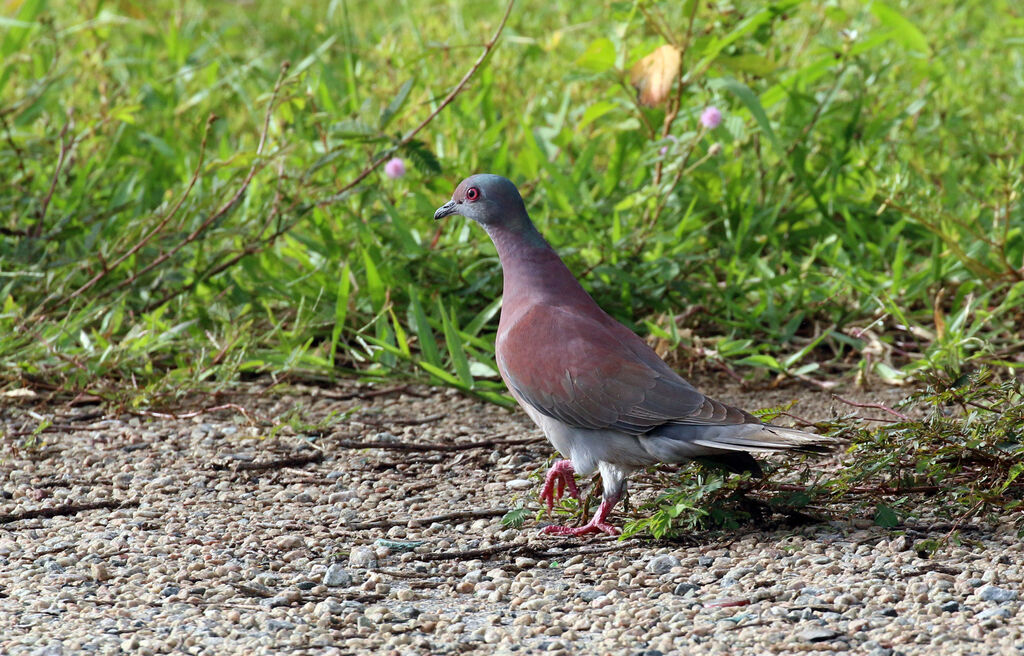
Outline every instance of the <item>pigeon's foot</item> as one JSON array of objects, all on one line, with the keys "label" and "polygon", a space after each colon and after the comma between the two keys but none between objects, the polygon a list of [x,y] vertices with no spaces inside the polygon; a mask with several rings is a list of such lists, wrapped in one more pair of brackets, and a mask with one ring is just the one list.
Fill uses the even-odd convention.
[{"label": "pigeon's foot", "polygon": [[579,527],[558,526],[554,525],[545,527],[540,531],[544,534],[559,535],[583,536],[593,533],[603,533],[613,536],[619,535],[622,531],[606,521],[612,509],[619,499],[620,493],[613,496],[604,498],[593,517],[586,525]]},{"label": "pigeon's foot", "polygon": [[621,533],[620,529],[605,522],[601,521],[596,521],[596,517],[586,525],[579,527],[574,527],[551,525],[544,527],[541,531],[543,534],[580,537],[593,533],[604,533],[614,537]]},{"label": "pigeon's foot", "polygon": [[579,491],[574,479],[574,468],[569,460],[560,460],[553,465],[546,474],[545,482],[540,495],[541,501],[547,503],[548,511],[552,510],[555,502],[561,499],[566,492],[574,499],[580,500]]}]

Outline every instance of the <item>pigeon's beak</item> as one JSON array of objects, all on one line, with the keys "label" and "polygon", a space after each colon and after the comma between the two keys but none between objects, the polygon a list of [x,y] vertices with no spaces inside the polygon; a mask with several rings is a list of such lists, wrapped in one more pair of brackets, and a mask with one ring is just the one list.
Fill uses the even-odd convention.
[{"label": "pigeon's beak", "polygon": [[454,198],[436,210],[433,219],[438,220],[457,212],[457,204]]}]

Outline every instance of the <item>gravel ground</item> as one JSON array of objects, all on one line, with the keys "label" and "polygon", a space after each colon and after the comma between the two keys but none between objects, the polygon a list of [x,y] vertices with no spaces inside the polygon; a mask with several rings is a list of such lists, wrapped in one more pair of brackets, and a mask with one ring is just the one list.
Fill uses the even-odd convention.
[{"label": "gravel ground", "polygon": [[[49,404],[36,397],[0,403],[0,653],[51,655],[87,653],[300,654],[695,654],[863,653],[868,654],[1024,654],[1023,547],[1011,528],[973,523],[962,528],[972,541],[923,560],[911,548],[915,539],[942,536],[950,528],[921,522],[897,532],[874,527],[868,517],[848,517],[806,527],[695,536],[684,544],[542,537],[530,522],[522,531],[502,528],[500,516],[516,496],[532,499],[537,483],[528,476],[545,465],[551,451],[525,417],[442,390],[412,387],[389,389],[347,384],[329,390],[242,388],[203,404],[227,408],[189,416],[105,415],[91,405]],[[747,392],[727,386],[715,390],[718,398],[756,408],[801,398],[795,412],[810,418],[828,413],[829,396],[803,388]],[[44,418],[53,422],[33,448],[20,447]],[[849,391],[848,396],[891,403],[896,392],[874,395]],[[312,425],[334,412],[330,428]]]}]

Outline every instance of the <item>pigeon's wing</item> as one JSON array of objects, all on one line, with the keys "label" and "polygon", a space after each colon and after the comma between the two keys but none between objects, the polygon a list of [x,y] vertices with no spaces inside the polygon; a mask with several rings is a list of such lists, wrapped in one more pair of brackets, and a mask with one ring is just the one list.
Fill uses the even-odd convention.
[{"label": "pigeon's wing", "polygon": [[750,414],[707,398],[676,373],[633,332],[604,314],[584,313],[571,307],[536,305],[500,333],[497,342],[497,361],[507,383],[514,393],[539,412],[575,427],[592,429],[611,428],[639,435],[665,423],[712,425],[760,422]]}]

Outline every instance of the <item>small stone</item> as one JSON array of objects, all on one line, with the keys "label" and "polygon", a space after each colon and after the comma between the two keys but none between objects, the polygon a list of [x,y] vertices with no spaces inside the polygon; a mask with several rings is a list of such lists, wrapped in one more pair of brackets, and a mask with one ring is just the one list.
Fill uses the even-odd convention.
[{"label": "small stone", "polygon": [[513,479],[505,483],[505,488],[512,490],[523,490],[528,489],[533,486],[533,482],[525,479]]},{"label": "small stone", "polygon": [[305,547],[305,541],[303,537],[299,535],[284,535],[279,537],[275,541],[275,545],[277,549],[284,551],[288,551],[300,548]]},{"label": "small stone", "polygon": [[180,592],[180,588],[177,586],[167,586],[161,590],[161,596],[168,597],[176,595]]},{"label": "small stone", "polygon": [[100,582],[108,580],[110,576],[109,572],[105,564],[101,562],[96,562],[91,565],[90,570],[91,578],[96,581]]},{"label": "small stone", "polygon": [[328,567],[323,578],[323,584],[329,587],[349,587],[352,583],[352,577],[344,568],[341,564],[335,563]]},{"label": "small stone", "polygon": [[349,557],[349,566],[357,568],[361,568],[372,569],[377,567],[377,557],[376,553],[372,548],[364,546],[352,548]]},{"label": "small stone", "polygon": [[687,582],[683,582],[674,587],[673,594],[679,596],[683,596],[690,592],[694,592],[698,590],[700,586],[692,583]]},{"label": "small stone", "polygon": [[1018,596],[1018,591],[1010,590],[991,585],[985,585],[979,589],[976,593],[981,600],[986,601],[990,601],[1000,603],[1017,600]]},{"label": "small stone", "polygon": [[334,599],[327,599],[317,604],[314,610],[314,614],[318,616],[325,617],[342,613],[345,610],[341,603]]},{"label": "small stone", "polygon": [[660,575],[668,573],[673,568],[679,566],[680,562],[677,557],[670,554],[662,554],[651,559],[646,568],[649,572]]},{"label": "small stone", "polygon": [[466,594],[470,594],[474,592],[476,587],[475,582],[464,580],[459,582],[456,586],[456,591],[460,593]]},{"label": "small stone", "polygon": [[800,634],[800,638],[805,642],[814,643],[824,642],[833,640],[841,636],[838,632],[825,628],[815,628],[804,631]]},{"label": "small stone", "polygon": [[295,629],[296,625],[295,623],[285,620],[275,619],[269,619],[266,623],[266,630],[275,633],[282,630],[289,631]]},{"label": "small stone", "polygon": [[604,594],[604,593],[598,590],[594,589],[588,589],[580,592],[577,596],[582,600],[587,603],[591,602]]},{"label": "small stone", "polygon": [[980,621],[982,621],[999,618],[1008,618],[1012,615],[1009,610],[1005,608],[989,608],[977,613],[976,618]]},{"label": "small stone", "polygon": [[878,615],[886,617],[897,617],[898,613],[895,609],[891,608],[883,608],[878,611]]},{"label": "small stone", "polygon": [[955,600],[950,600],[940,605],[940,610],[944,612],[949,612],[951,613],[959,611],[961,605]]}]

